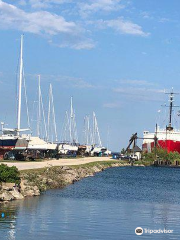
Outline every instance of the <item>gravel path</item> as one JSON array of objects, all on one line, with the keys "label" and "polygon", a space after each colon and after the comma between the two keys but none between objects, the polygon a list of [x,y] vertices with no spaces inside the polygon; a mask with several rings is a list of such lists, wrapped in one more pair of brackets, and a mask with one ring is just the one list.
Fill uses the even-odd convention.
[{"label": "gravel path", "polygon": [[112,159],[108,157],[86,157],[86,158],[68,159],[50,160],[45,161],[41,162],[14,162],[7,163],[9,162],[4,162],[5,165],[6,163],[9,167],[14,166],[15,166],[20,170],[35,169],[42,168],[50,166],[61,166],[76,165],[87,164],[85,163],[95,162],[100,161],[98,162],[104,161],[108,161]]}]

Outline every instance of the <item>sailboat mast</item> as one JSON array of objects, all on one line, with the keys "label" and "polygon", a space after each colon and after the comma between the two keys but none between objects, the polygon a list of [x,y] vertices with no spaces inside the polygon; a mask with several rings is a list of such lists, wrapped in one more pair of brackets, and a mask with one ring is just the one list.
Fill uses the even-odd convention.
[{"label": "sailboat mast", "polygon": [[48,137],[47,138],[49,142],[50,140],[50,120],[51,106],[51,98],[50,100],[51,92],[51,85],[50,83],[49,94],[49,102],[48,106],[49,104],[48,109],[48,122],[47,127]]},{"label": "sailboat mast", "polygon": [[54,130],[53,129],[50,125],[50,119],[52,115],[53,123],[54,127],[55,139],[56,143],[58,141],[57,134],[56,120],[55,116],[54,101],[53,97],[52,84],[50,84],[49,93],[49,101],[48,116],[48,141],[50,138],[50,134],[52,134],[52,142],[54,142],[53,139],[53,132],[50,132]]},{"label": "sailboat mast", "polygon": [[73,143],[73,130],[72,132],[73,128],[72,130],[73,126],[73,99],[71,96],[71,100],[70,113],[70,142]]},{"label": "sailboat mast", "polygon": [[[21,120],[21,109],[22,93],[22,86],[23,70],[23,35],[21,35],[21,43],[20,58],[20,65],[19,80],[19,84],[18,99],[18,109],[17,124],[17,130],[20,130]],[[18,134],[19,136],[19,131]]]},{"label": "sailboat mast", "polygon": [[41,91],[40,82],[41,78],[40,80],[40,75],[38,75],[38,113],[37,128],[37,134],[39,138],[40,136],[40,128],[41,114]]}]

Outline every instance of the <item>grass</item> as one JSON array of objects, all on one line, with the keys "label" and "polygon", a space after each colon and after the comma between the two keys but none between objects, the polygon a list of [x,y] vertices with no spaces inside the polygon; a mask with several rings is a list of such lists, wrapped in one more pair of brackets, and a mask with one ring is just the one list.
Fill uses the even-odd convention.
[{"label": "grass", "polygon": [[[67,167],[74,169],[82,168],[91,167],[99,165],[108,166],[110,167],[112,164],[119,163],[127,163],[126,161],[118,160],[110,160],[108,161],[104,161],[98,162],[100,161],[93,162],[77,165],[64,165]],[[49,167],[46,167],[44,168],[32,169],[22,170],[19,172],[24,173],[39,173],[41,174],[45,172]],[[64,167],[62,166],[53,166],[51,167],[50,168],[59,168]]]},{"label": "grass", "polygon": [[107,161],[103,161],[99,162],[99,161],[87,163],[79,165],[70,165],[69,167],[73,168],[77,168],[82,167],[82,168],[91,167],[99,165],[110,166],[113,164],[118,163],[122,163],[122,161],[120,160],[111,160]]}]

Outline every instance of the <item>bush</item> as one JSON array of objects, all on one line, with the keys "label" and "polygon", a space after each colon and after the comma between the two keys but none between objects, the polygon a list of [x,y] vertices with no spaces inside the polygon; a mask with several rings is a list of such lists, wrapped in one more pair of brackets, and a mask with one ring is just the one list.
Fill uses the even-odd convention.
[{"label": "bush", "polygon": [[11,167],[9,167],[6,165],[5,164],[1,164],[0,167],[0,182],[14,183],[19,184],[20,182],[20,174],[18,170],[15,166]]},{"label": "bush", "polygon": [[180,159],[180,155],[179,153],[175,151],[176,152],[171,152],[167,153],[169,152],[165,149],[161,148],[157,148],[155,152],[155,149],[152,149],[154,150],[150,153],[143,153],[143,159],[147,161],[148,160],[156,160],[156,157],[161,160],[168,160],[173,162],[176,159]]}]

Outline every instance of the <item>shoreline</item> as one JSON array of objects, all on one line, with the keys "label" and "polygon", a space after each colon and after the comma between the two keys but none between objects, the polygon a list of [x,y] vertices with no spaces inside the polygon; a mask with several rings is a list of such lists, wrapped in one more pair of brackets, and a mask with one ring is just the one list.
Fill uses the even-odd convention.
[{"label": "shoreline", "polygon": [[[83,164],[77,165],[50,166],[42,168],[26,169],[20,171],[21,182],[19,186],[15,186],[15,184],[11,183],[2,183],[0,186],[0,203],[6,203],[13,200],[18,200],[23,199],[27,197],[38,196],[43,192],[50,189],[63,188],[70,184],[71,184],[84,178],[93,176],[97,173],[102,171],[108,168],[129,166],[131,164],[116,160],[107,160],[103,161],[102,159],[98,161],[91,161]],[[141,165],[136,165],[139,166]]]}]

